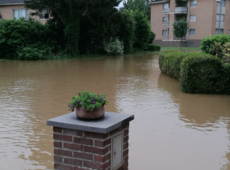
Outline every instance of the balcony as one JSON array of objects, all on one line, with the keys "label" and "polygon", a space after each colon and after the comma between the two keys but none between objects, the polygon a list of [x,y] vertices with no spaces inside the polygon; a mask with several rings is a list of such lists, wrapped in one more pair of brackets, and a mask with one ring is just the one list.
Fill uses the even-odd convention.
[{"label": "balcony", "polygon": [[170,8],[166,8],[162,10],[164,11],[162,12],[166,13],[170,13]]},{"label": "balcony", "polygon": [[163,26],[164,28],[168,28],[170,23],[168,22],[163,22]]},{"label": "balcony", "polygon": [[175,13],[180,14],[187,14],[188,12],[188,8],[186,7],[175,7]]},{"label": "balcony", "polygon": [[222,20],[221,22],[217,21],[216,22],[216,28],[219,29],[217,28],[224,29],[224,24],[225,24]]},{"label": "balcony", "polygon": [[181,41],[187,40],[187,35],[183,36],[185,37],[179,38],[174,35],[173,40],[183,40]]},{"label": "balcony", "polygon": [[164,41],[165,40],[169,40],[169,36],[167,35],[162,35],[162,40]]}]

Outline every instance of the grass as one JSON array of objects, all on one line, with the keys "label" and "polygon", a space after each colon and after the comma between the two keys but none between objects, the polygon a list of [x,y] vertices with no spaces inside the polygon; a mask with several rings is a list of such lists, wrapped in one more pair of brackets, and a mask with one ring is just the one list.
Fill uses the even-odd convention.
[{"label": "grass", "polygon": [[[161,47],[161,50],[179,50],[182,48],[180,47]],[[198,48],[192,47],[183,47],[182,50],[201,50],[200,46],[199,48],[197,47]]]}]

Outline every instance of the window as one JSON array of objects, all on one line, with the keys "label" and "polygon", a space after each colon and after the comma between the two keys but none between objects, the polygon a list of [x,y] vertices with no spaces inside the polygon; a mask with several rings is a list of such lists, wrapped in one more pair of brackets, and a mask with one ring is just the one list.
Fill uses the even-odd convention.
[{"label": "window", "polygon": [[230,29],[229,31],[229,36],[230,34]]},{"label": "window", "polygon": [[190,22],[192,22],[196,21],[196,15],[190,15]]},{"label": "window", "polygon": [[163,4],[163,9],[168,9],[169,8],[169,4],[167,3],[165,4]]},{"label": "window", "polygon": [[220,6],[225,7],[225,0],[222,0],[217,2],[217,7],[222,7]]},{"label": "window", "polygon": [[221,15],[217,14],[216,17],[216,21],[222,21],[223,23],[225,15]]},{"label": "window", "polygon": [[163,17],[163,23],[166,22],[168,22],[168,17]]},{"label": "window", "polygon": [[192,0],[191,3],[191,7],[196,7],[197,5],[197,0]]},{"label": "window", "polygon": [[190,29],[189,31],[189,35],[192,36],[196,35],[195,34],[195,29]]},{"label": "window", "polygon": [[167,36],[168,35],[168,31],[167,30],[163,30],[162,33],[163,36]]},{"label": "window", "polygon": [[28,10],[26,9],[18,9],[14,10],[14,18],[17,19],[22,18],[22,17],[26,19],[28,19]]},{"label": "window", "polygon": [[223,34],[223,29],[216,29],[215,32],[215,34]]},{"label": "window", "polygon": [[45,20],[49,18],[49,15],[47,11],[46,10],[42,10],[44,11],[39,12],[39,19],[41,20]]}]

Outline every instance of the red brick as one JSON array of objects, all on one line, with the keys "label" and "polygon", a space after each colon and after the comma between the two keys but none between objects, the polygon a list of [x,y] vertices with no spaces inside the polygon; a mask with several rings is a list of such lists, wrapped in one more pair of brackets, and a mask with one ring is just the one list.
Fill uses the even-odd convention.
[{"label": "red brick", "polygon": [[74,152],[74,157],[77,158],[89,160],[93,160],[93,155],[91,154],[79,152]]},{"label": "red brick", "polygon": [[83,151],[83,145],[75,144],[68,143],[64,143],[64,148],[71,149],[72,150],[76,150]]},{"label": "red brick", "polygon": [[82,136],[83,134],[83,132],[81,131],[73,130],[67,129],[63,129],[63,134],[77,136]]},{"label": "red brick", "polygon": [[59,149],[54,149],[54,154],[56,155],[60,155],[72,157],[72,151],[70,151]]},{"label": "red brick", "polygon": [[68,165],[61,164],[57,163],[55,163],[54,166],[55,169],[62,170],[72,170],[72,166]]},{"label": "red brick", "polygon": [[84,161],[84,166],[90,168],[101,170],[103,170],[107,168],[109,166],[109,162],[108,162],[104,164],[96,163],[97,162],[92,162]]},{"label": "red brick", "polygon": [[62,162],[62,157],[58,156],[54,156],[54,162]]},{"label": "red brick", "polygon": [[129,150],[127,148],[124,152],[123,150],[123,156],[124,158],[127,154],[128,155]]},{"label": "red brick", "polygon": [[53,127],[53,132],[58,133],[62,133],[62,128],[57,127]]},{"label": "red brick", "polygon": [[120,129],[116,129],[110,132],[110,136],[111,136],[120,131]]},{"label": "red brick", "polygon": [[104,139],[108,137],[108,134],[104,134],[91,132],[84,132],[85,136],[85,137],[96,138],[100,139]]},{"label": "red brick", "polygon": [[60,142],[54,141],[54,147],[62,148],[62,142]]},{"label": "red brick", "polygon": [[129,133],[129,129],[126,129],[124,132],[124,136],[127,136]]},{"label": "red brick", "polygon": [[128,155],[124,157],[124,161],[127,162],[128,162],[129,157],[128,156]]},{"label": "red brick", "polygon": [[128,136],[124,137],[124,143],[128,142],[129,138],[129,134]]},{"label": "red brick", "polygon": [[93,145],[93,140],[92,139],[88,139],[76,137],[74,139],[74,143],[77,143],[87,145]]},{"label": "red brick", "polygon": [[72,136],[62,135],[58,134],[54,134],[53,137],[55,140],[60,140],[72,142]]},{"label": "red brick", "polygon": [[87,146],[84,146],[84,152],[89,152],[93,153],[100,154],[104,155],[105,154],[109,151],[108,147],[104,148],[100,148]]},{"label": "red brick", "polygon": [[64,158],[64,163],[74,165],[82,166],[82,161],[77,159],[68,158]]},{"label": "red brick", "polygon": [[103,163],[104,162],[105,162],[110,159],[111,155],[110,153],[104,156],[96,155],[94,155],[94,161]]},{"label": "red brick", "polygon": [[95,146],[104,147],[110,144],[111,144],[111,137],[110,139],[103,141],[95,140]]},{"label": "red brick", "polygon": [[127,141],[123,146],[123,148],[124,150],[128,148],[129,144]]}]

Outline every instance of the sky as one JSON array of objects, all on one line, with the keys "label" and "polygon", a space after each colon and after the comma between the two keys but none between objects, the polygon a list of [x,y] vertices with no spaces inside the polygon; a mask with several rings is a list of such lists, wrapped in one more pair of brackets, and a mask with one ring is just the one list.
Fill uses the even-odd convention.
[{"label": "sky", "polygon": [[119,5],[119,7],[123,7],[123,0]]}]

